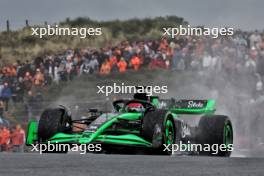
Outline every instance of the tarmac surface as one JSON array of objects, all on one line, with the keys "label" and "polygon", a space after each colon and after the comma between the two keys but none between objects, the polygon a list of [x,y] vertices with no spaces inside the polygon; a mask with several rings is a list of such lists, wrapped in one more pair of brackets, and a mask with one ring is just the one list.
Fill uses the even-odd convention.
[{"label": "tarmac surface", "polygon": [[233,158],[211,157],[191,156],[161,156],[139,155],[117,155],[95,154],[87,154],[83,155],[77,154],[48,154],[26,153],[20,154],[4,153],[0,155],[0,176],[16,176],[20,175],[29,176],[90,176],[118,176],[120,175],[125,176],[129,175],[140,176],[148,175],[155,176],[171,175],[180,176],[264,176],[264,158],[241,158],[237,157]]}]

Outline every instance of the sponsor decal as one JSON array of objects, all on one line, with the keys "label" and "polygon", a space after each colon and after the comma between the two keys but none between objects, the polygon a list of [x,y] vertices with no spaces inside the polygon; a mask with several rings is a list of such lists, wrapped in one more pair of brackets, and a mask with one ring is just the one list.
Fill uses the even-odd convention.
[{"label": "sponsor decal", "polygon": [[204,107],[204,103],[203,103],[200,101],[196,102],[198,101],[195,101],[191,100],[190,102],[189,100],[187,107],[190,108],[203,108]]}]

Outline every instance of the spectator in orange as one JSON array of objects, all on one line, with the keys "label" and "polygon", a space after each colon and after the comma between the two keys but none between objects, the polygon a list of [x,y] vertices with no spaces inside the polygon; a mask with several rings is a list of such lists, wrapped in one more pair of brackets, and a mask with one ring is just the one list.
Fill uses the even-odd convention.
[{"label": "spectator in orange", "polygon": [[126,72],[127,66],[127,64],[123,57],[122,57],[118,63],[117,62],[118,69],[119,67],[119,72],[122,73]]},{"label": "spectator in orange", "polygon": [[11,70],[9,66],[7,66],[5,72],[6,70],[6,75],[9,76],[11,76]]},{"label": "spectator in orange", "polygon": [[10,67],[10,75],[12,76],[16,76],[17,74],[16,68],[17,67],[14,66]]},{"label": "spectator in orange", "polygon": [[104,60],[106,61],[101,65],[100,72],[101,75],[108,75],[110,73],[111,69],[110,62],[108,60]]},{"label": "spectator in orange", "polygon": [[159,47],[159,50],[166,49],[168,47],[168,43],[166,39],[164,38],[162,39],[161,39]]},{"label": "spectator in orange", "polygon": [[8,149],[8,148],[10,141],[10,133],[9,129],[5,126],[4,125],[0,131],[0,145],[1,151],[7,151]]},{"label": "spectator in orange", "polygon": [[14,130],[11,135],[11,140],[12,148],[13,152],[23,152],[24,150],[25,135],[25,131],[23,130],[19,124],[17,124]]},{"label": "spectator in orange", "polygon": [[111,69],[117,62],[117,60],[116,56],[112,56],[109,60],[110,65]]},{"label": "spectator in orange", "polygon": [[38,70],[37,68],[36,73],[33,80],[35,86],[42,86],[44,83],[44,76],[41,72],[39,68]]},{"label": "spectator in orange", "polygon": [[140,59],[137,55],[135,55],[131,58],[130,62],[130,66],[131,64],[134,70],[138,70],[140,65],[141,64]]}]

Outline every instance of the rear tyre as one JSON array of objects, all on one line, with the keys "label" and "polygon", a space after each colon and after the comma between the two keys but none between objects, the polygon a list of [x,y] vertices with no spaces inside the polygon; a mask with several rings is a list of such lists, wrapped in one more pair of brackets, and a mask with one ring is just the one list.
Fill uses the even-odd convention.
[{"label": "rear tyre", "polygon": [[[221,115],[213,115],[211,116],[204,116],[200,119],[198,127],[198,131],[197,142],[198,144],[202,144],[204,146],[209,144],[210,148],[210,151],[201,151],[200,154],[205,155],[221,156],[225,157],[229,157],[231,154],[233,147],[233,129],[232,124],[229,118],[229,117]],[[220,150],[221,145],[224,149]],[[217,153],[216,151],[216,146],[218,151]]]},{"label": "rear tyre", "polygon": [[[38,130],[38,138],[40,142],[46,142],[53,136],[57,133],[61,132],[64,133],[69,133],[72,131],[71,122],[71,117],[68,113],[66,109],[60,108],[55,108],[53,109],[47,109],[42,113],[39,121]],[[46,153],[65,153],[68,151],[56,151],[50,152],[46,151]]]},{"label": "rear tyre", "polygon": [[154,110],[156,111],[151,111],[146,114],[143,118],[142,123],[142,127],[141,136],[147,141],[152,143],[154,149],[154,153],[159,154],[171,154],[171,151],[162,151],[165,149],[164,144],[168,144],[170,145],[175,143],[176,135],[176,130],[174,121],[172,117],[173,116],[168,115],[166,110]]}]

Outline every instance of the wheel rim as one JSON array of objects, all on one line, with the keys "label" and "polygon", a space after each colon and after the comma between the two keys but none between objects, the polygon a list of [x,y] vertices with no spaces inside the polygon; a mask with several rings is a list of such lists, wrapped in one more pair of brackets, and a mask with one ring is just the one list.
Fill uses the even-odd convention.
[{"label": "wheel rim", "polygon": [[233,133],[232,129],[231,124],[227,123],[226,125],[225,123],[224,130],[224,144],[226,145],[233,144]]},{"label": "wheel rim", "polygon": [[167,119],[165,126],[166,124],[165,132],[166,140],[166,144],[173,144],[175,136],[175,132],[173,122],[169,119],[168,121]]}]

